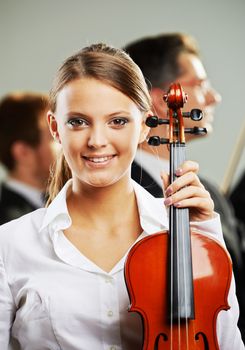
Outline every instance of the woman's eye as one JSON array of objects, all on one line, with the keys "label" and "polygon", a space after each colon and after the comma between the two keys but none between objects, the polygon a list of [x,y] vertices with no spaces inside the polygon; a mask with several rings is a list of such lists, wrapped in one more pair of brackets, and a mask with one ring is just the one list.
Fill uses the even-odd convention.
[{"label": "woman's eye", "polygon": [[88,122],[83,119],[79,118],[73,118],[69,120],[68,121],[67,123],[69,127],[73,128],[84,127],[88,125]]},{"label": "woman's eye", "polygon": [[113,119],[110,123],[114,126],[119,127],[123,126],[128,123],[128,119],[124,118],[117,118]]}]

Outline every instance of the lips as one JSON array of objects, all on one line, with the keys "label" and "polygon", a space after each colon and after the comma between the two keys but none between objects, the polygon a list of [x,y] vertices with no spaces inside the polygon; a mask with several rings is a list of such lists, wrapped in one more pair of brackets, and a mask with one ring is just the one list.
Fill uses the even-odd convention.
[{"label": "lips", "polygon": [[83,156],[83,157],[88,165],[94,167],[99,167],[109,165],[111,161],[115,156],[116,155],[104,155],[98,156],[100,155],[96,155],[94,156]]},{"label": "lips", "polygon": [[97,157],[99,156],[95,157],[88,157],[84,156],[85,159],[92,162],[97,163],[102,163],[110,160],[114,157],[112,155],[110,156],[103,156]]}]

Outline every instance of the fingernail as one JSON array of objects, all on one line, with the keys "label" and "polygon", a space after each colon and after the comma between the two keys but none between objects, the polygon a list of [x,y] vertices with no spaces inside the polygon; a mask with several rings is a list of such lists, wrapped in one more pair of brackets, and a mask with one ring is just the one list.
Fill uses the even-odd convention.
[{"label": "fingernail", "polygon": [[176,207],[181,207],[181,202],[178,202],[173,205]]},{"label": "fingernail", "polygon": [[180,168],[176,169],[176,172],[175,172],[177,176],[180,176],[183,172],[184,171]]},{"label": "fingernail", "polygon": [[171,195],[173,192],[172,188],[170,187],[168,187],[165,192],[165,193],[167,197]]},{"label": "fingernail", "polygon": [[171,205],[172,201],[173,200],[169,197],[164,200],[164,204],[167,206]]}]

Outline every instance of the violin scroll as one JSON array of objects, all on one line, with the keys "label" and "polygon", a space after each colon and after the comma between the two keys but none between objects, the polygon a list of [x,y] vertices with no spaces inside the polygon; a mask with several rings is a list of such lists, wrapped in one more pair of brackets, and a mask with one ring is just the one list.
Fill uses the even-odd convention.
[{"label": "violin scroll", "polygon": [[192,127],[194,128],[184,128],[183,118],[190,118],[194,121],[200,121],[203,117],[203,112],[199,109],[193,109],[189,112],[182,112],[181,109],[187,101],[188,97],[186,93],[183,90],[180,84],[171,84],[169,90],[167,94],[163,96],[163,100],[166,102],[169,109],[168,112],[168,119],[163,119],[156,116],[149,116],[146,120],[146,125],[152,128],[159,126],[164,124],[169,125],[169,138],[162,138],[158,136],[153,136],[148,139],[148,144],[152,146],[158,146],[162,144],[177,143],[179,142],[184,143],[184,134],[188,133],[196,135],[205,135],[207,132],[206,128]]}]

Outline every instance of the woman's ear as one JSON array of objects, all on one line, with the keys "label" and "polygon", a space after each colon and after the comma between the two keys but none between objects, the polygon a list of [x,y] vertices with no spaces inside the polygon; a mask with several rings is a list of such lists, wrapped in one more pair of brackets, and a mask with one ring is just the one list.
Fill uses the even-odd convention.
[{"label": "woman's ear", "polygon": [[140,135],[138,144],[143,143],[145,141],[146,141],[148,135],[150,131],[150,127],[147,126],[145,122],[146,118],[154,114],[152,112],[151,110],[150,113],[149,111],[143,119],[142,122]]},{"label": "woman's ear", "polygon": [[54,115],[51,111],[48,111],[47,116],[47,120],[49,127],[50,132],[54,140],[59,142],[61,144],[59,136],[57,123],[56,119]]}]

